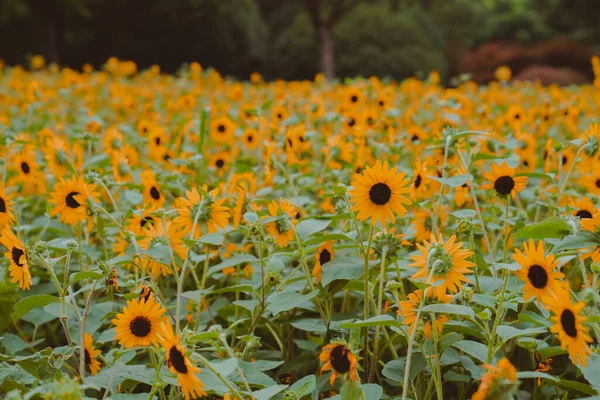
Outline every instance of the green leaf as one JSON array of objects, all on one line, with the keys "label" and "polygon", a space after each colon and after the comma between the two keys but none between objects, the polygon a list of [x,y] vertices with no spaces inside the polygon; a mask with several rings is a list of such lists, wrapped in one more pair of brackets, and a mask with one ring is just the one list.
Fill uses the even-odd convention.
[{"label": "green leaf", "polygon": [[554,382],[558,382],[560,379],[551,375],[542,372],[534,371],[519,371],[516,376],[520,379],[536,378],[547,379],[554,381]]},{"label": "green leaf", "polygon": [[302,220],[296,226],[296,230],[301,239],[304,239],[313,234],[321,231],[327,228],[332,221],[329,219],[314,219],[310,219]]},{"label": "green leaf", "polygon": [[538,223],[529,225],[519,230],[515,233],[514,238],[519,239],[525,239],[529,238],[533,239],[556,238],[563,238],[571,233],[569,226],[561,217],[550,217]]},{"label": "green leaf", "polygon": [[579,392],[592,396],[598,393],[590,386],[586,384],[580,382],[569,380],[561,380],[555,384],[559,385],[558,386],[571,391],[573,390]]},{"label": "green leaf", "polygon": [[125,190],[124,193],[125,199],[133,205],[137,205],[142,203],[143,199],[143,196],[139,191],[135,190]]},{"label": "green leaf", "polygon": [[281,385],[277,384],[257,391],[252,391],[252,396],[257,400],[269,400],[282,391],[288,387],[288,385]]},{"label": "green leaf", "polygon": [[69,279],[70,284],[73,284],[82,280],[87,279],[98,280],[104,277],[104,276],[101,272],[95,271],[82,271],[71,274],[71,275]]},{"label": "green leaf", "polygon": [[208,269],[208,276],[209,276],[226,268],[235,266],[240,264],[253,262],[259,260],[251,254],[240,254],[229,258],[216,265],[213,266]]},{"label": "green leaf", "polygon": [[363,400],[363,393],[362,388],[359,382],[353,382],[350,380],[346,380],[342,386],[340,392],[340,398],[344,400]]},{"label": "green leaf", "polygon": [[375,326],[395,326],[401,329],[402,324],[393,317],[389,315],[381,315],[373,317],[363,321],[348,322],[342,323],[341,322],[340,327],[345,329],[358,328],[368,327]]},{"label": "green leaf", "polygon": [[517,317],[519,321],[534,323],[535,325],[544,326],[548,328],[552,327],[552,322],[545,318],[531,311],[525,311],[520,313],[519,312],[518,317]]},{"label": "green leaf", "polygon": [[580,249],[599,246],[600,245],[600,241],[599,237],[595,233],[588,231],[583,230],[578,232],[574,235],[570,235],[565,237],[553,247],[552,252],[557,253],[567,250]]},{"label": "green leaf", "polygon": [[541,327],[537,328],[518,329],[511,326],[505,325],[501,325],[497,327],[497,333],[500,338],[504,342],[516,337],[528,336],[532,335],[534,336],[542,333],[546,333],[547,329]]},{"label": "green leaf", "polygon": [[256,296],[255,290],[253,286],[249,284],[242,284],[238,285],[228,286],[223,288],[217,289],[210,291],[210,294],[217,294],[235,292],[241,292],[255,294]]},{"label": "green leaf", "polygon": [[581,366],[579,367],[581,370],[585,378],[600,395],[600,354],[592,353],[590,357],[587,360],[587,364],[585,367]]},{"label": "green leaf", "polygon": [[450,214],[457,218],[473,218],[476,216],[476,212],[475,210],[467,209],[461,209]]},{"label": "green leaf", "polygon": [[222,244],[224,240],[224,235],[220,233],[212,233],[203,236],[198,239],[197,242],[202,244],[206,244],[216,246],[218,246]]},{"label": "green leaf", "polygon": [[446,314],[465,315],[474,319],[475,315],[473,311],[470,307],[460,305],[452,304],[431,304],[423,307],[422,312],[430,312]]},{"label": "green leaf", "polygon": [[298,399],[302,398],[302,397],[306,396],[315,391],[316,387],[316,379],[315,375],[308,375],[299,380],[287,389],[294,393]]},{"label": "green leaf", "polygon": [[14,306],[14,310],[11,316],[14,322],[18,321],[26,314],[32,309],[38,307],[42,307],[52,303],[60,302],[60,298],[51,295],[43,294],[39,294],[37,295],[30,296],[21,300]]},{"label": "green leaf", "polygon": [[362,385],[362,390],[364,395],[364,399],[374,400],[378,400],[382,397],[383,393],[383,389],[379,385],[370,383]]},{"label": "green leaf", "polygon": [[236,369],[238,365],[238,361],[236,357],[223,360],[211,360],[210,364],[213,369],[223,376],[226,377],[233,373]]},{"label": "green leaf", "polygon": [[431,179],[439,182],[452,188],[456,188],[461,186],[468,182],[473,180],[473,176],[469,174],[462,174],[464,175],[459,175],[447,178],[443,178],[431,175],[427,177]]},{"label": "green leaf", "polygon": [[26,342],[20,337],[16,335],[9,333],[3,333],[1,339],[2,344],[8,353],[12,355],[16,354],[23,350],[34,347],[45,340],[40,338],[32,342]]},{"label": "green leaf", "polygon": [[304,318],[290,323],[294,328],[313,333],[326,333],[327,329],[323,322],[320,318]]},{"label": "green leaf", "polygon": [[303,244],[305,246],[320,244],[327,241],[349,241],[355,243],[355,241],[347,235],[338,233],[333,233],[331,234],[321,235],[304,241]]},{"label": "green leaf", "polygon": [[494,154],[476,153],[471,159],[472,163],[479,160],[489,160],[504,159],[508,157],[506,156],[501,156]]},{"label": "green leaf", "polygon": [[337,256],[331,261],[322,266],[322,282],[323,286],[326,286],[334,280],[349,280],[358,279],[362,277],[364,273],[364,261],[361,257]]},{"label": "green leaf", "polygon": [[462,351],[478,360],[483,363],[487,361],[488,346],[481,343],[469,340],[462,340],[453,344],[452,346]]},{"label": "green leaf", "polygon": [[319,292],[317,289],[307,294],[302,294],[295,292],[279,292],[272,295],[267,298],[267,305],[266,310],[271,312],[275,316],[281,312],[287,311],[297,307],[315,297]]}]

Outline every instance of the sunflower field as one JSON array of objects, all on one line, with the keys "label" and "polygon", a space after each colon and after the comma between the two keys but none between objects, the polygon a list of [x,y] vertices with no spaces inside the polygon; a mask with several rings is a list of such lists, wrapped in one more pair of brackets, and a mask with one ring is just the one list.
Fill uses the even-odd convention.
[{"label": "sunflower field", "polygon": [[174,75],[162,74],[158,66],[139,72],[135,63],[110,58],[102,70],[58,68],[35,56],[29,67],[0,68],[0,399],[227,399],[231,400],[522,399],[600,399],[600,59],[591,59],[597,78],[594,85],[562,87],[511,81],[511,70],[499,67],[494,83],[480,87],[465,79],[455,88],[444,88],[436,71],[423,80],[390,81],[376,78],[329,81],[318,75],[313,81],[267,82],[254,73],[248,83],[232,80],[192,62]]}]

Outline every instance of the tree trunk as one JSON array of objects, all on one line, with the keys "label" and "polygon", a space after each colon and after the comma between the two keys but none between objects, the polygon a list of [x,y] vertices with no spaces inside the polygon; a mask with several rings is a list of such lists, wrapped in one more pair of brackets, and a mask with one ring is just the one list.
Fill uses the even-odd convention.
[{"label": "tree trunk", "polygon": [[334,47],[333,44],[333,35],[331,26],[325,23],[321,23],[318,29],[319,42],[321,66],[321,69],[325,76],[325,78],[329,80],[334,79],[335,75]]}]

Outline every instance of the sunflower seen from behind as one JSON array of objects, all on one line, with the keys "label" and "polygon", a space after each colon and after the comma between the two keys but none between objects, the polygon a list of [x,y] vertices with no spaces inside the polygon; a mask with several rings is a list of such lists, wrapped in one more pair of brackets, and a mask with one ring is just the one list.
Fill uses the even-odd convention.
[{"label": "sunflower seen from behind", "polygon": [[357,219],[364,221],[370,218],[372,226],[379,222],[383,225],[395,221],[395,215],[404,216],[407,210],[402,204],[411,204],[410,200],[402,194],[410,193],[410,189],[406,187],[409,182],[404,172],[397,172],[397,167],[390,169],[387,161],[383,163],[377,160],[374,167],[367,166],[361,174],[355,174],[351,184],[353,188],[349,193],[353,204],[352,211],[358,211]]},{"label": "sunflower seen from behind", "polygon": [[198,378],[196,374],[201,372],[201,369],[193,365],[190,360],[181,344],[180,337],[180,333],[176,336],[170,323],[165,322],[160,333],[160,344],[165,349],[166,355],[166,363],[172,373],[177,374],[177,383],[181,386],[181,390],[184,394],[186,400],[199,398],[206,395],[203,382]]},{"label": "sunflower seen from behind", "polygon": [[275,238],[275,242],[281,247],[287,247],[290,241],[294,238],[295,232],[295,228],[294,228],[298,221],[296,218],[297,211],[293,204],[289,200],[280,198],[279,202],[273,201],[268,205],[269,215],[271,217],[278,217],[273,221],[268,222],[265,226],[269,234]]},{"label": "sunflower seen from behind", "polygon": [[491,172],[484,173],[483,176],[490,182],[480,187],[483,189],[494,189],[499,196],[506,196],[510,194],[514,199],[517,193],[523,191],[527,184],[527,177],[523,176],[515,176],[515,168],[511,168],[503,161],[501,165],[493,163],[491,167]]},{"label": "sunflower seen from behind", "polygon": [[550,329],[550,331],[557,334],[562,348],[567,350],[572,361],[576,364],[582,366],[586,366],[588,357],[592,352],[588,344],[593,342],[584,323],[587,319],[582,312],[585,306],[583,302],[572,304],[567,293],[563,298],[557,299],[553,302],[552,309],[554,316],[550,317],[554,324]]},{"label": "sunflower seen from behind", "polygon": [[518,386],[517,370],[507,358],[503,358],[498,361],[497,366],[486,364],[484,366],[487,371],[481,378],[481,382],[479,388],[473,395],[471,399],[476,400],[509,399],[513,399]]},{"label": "sunflower seen from behind", "polygon": [[203,229],[208,233],[214,233],[226,227],[228,223],[230,213],[228,207],[223,205],[225,201],[225,198],[218,199],[218,188],[208,192],[206,185],[202,189],[202,194],[195,188],[185,192],[185,197],[180,197],[176,199],[174,205],[178,215],[173,221],[176,226],[183,228],[186,234],[193,231],[192,236],[195,239],[201,236]]},{"label": "sunflower seen from behind", "polygon": [[157,345],[159,341],[159,333],[162,330],[164,310],[159,303],[133,299],[127,302],[127,306],[124,308],[122,313],[118,313],[116,318],[111,321],[115,326],[115,340],[118,340],[119,344],[127,348],[139,346]]},{"label": "sunflower seen from behind", "polygon": [[18,282],[19,287],[24,290],[29,290],[32,282],[31,275],[29,269],[29,262],[25,247],[21,240],[8,228],[4,228],[0,237],[0,243],[9,250],[3,255],[10,261],[9,270],[11,278],[11,282],[16,283]]}]

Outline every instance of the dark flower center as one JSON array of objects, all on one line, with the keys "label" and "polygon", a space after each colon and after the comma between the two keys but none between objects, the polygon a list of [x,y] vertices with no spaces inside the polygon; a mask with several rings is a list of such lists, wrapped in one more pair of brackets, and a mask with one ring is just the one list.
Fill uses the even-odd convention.
[{"label": "dark flower center", "polygon": [[19,267],[23,267],[25,265],[24,264],[20,262],[20,258],[25,254],[23,250],[16,247],[12,247],[11,252],[11,258],[13,262],[13,263]]},{"label": "dark flower center", "polygon": [[142,338],[147,336],[151,331],[152,326],[151,322],[147,317],[143,316],[136,316],[130,323],[129,327],[131,332],[134,336]]},{"label": "dark flower center", "polygon": [[348,122],[348,126],[353,127],[355,124],[355,120],[353,118],[349,118]]},{"label": "dark flower center", "polygon": [[319,255],[319,262],[322,266],[323,265],[328,262],[331,261],[331,252],[327,249],[323,249]]},{"label": "dark flower center", "polygon": [[415,134],[413,134],[411,138],[411,141],[414,142],[418,141],[419,140],[419,136]]},{"label": "dark flower center", "polygon": [[218,132],[222,133],[225,132],[226,129],[224,125],[220,124],[217,128]]},{"label": "dark flower center", "polygon": [[152,217],[149,216],[141,218],[140,223],[140,227],[143,228],[149,223],[152,225],[154,223],[154,219]]},{"label": "dark flower center", "polygon": [[498,194],[502,195],[506,195],[510,193],[514,187],[515,183],[513,178],[509,176],[500,176],[494,183],[494,188]]},{"label": "dark flower center", "polygon": [[383,100],[379,100],[378,104],[380,104],[378,105],[382,107],[386,104],[385,103]]},{"label": "dark flower center", "polygon": [[367,120],[368,125],[373,125],[375,121],[374,120],[373,118],[369,117]]},{"label": "dark flower center", "polygon": [[153,199],[155,200],[159,200],[160,198],[160,193],[158,189],[156,187],[152,186],[150,190],[150,194]]},{"label": "dark flower center", "polygon": [[600,188],[600,179],[596,179],[595,184],[597,188]]},{"label": "dark flower center", "polygon": [[571,310],[565,309],[562,313],[560,319],[561,325],[563,329],[567,335],[573,338],[577,338],[577,332],[575,320],[575,316]]},{"label": "dark flower center", "polygon": [[568,162],[568,158],[567,156],[563,156],[562,159],[562,165],[564,165]]},{"label": "dark flower center", "polygon": [[85,350],[85,363],[86,365],[90,365],[91,363],[91,359],[90,354],[86,348]]},{"label": "dark flower center", "polygon": [[281,113],[277,113],[277,118],[280,120],[284,119],[283,118],[283,114]]},{"label": "dark flower center", "polygon": [[26,162],[21,162],[21,164],[20,166],[23,173],[28,174],[29,174],[30,170],[30,167],[28,163]]},{"label": "dark flower center", "polygon": [[584,209],[577,211],[577,213],[575,215],[583,219],[591,219],[593,216],[591,212],[586,210],[582,210]]},{"label": "dark flower center", "polygon": [[1,197],[0,198],[0,212],[2,213],[6,213],[7,209],[5,200]]},{"label": "dark flower center", "polygon": [[155,143],[156,145],[160,145],[161,141],[160,137],[156,137],[155,139]]},{"label": "dark flower center", "polygon": [[387,184],[383,183],[375,183],[369,191],[369,197],[372,202],[377,205],[384,205],[388,203],[391,197],[392,193],[391,188]]},{"label": "dark flower center", "polygon": [[185,356],[178,350],[176,346],[172,346],[169,351],[169,361],[171,365],[177,372],[185,375],[188,371],[187,365],[185,363]]},{"label": "dark flower center", "polygon": [[356,95],[352,95],[350,99],[352,103],[356,103],[358,101],[358,97]]},{"label": "dark flower center", "polygon": [[223,168],[224,164],[225,166],[225,161],[222,159],[218,159],[215,164],[219,168]]},{"label": "dark flower center", "polygon": [[344,346],[338,345],[331,351],[330,356],[330,361],[332,366],[337,372],[342,374],[348,372],[350,369],[350,361],[348,357],[348,349]]},{"label": "dark flower center", "polygon": [[80,194],[79,192],[70,192],[66,197],[66,199],[65,200],[68,207],[75,209],[81,206],[81,205],[74,197]]},{"label": "dark flower center", "polygon": [[254,139],[253,135],[248,135],[247,138],[247,142],[251,143],[251,141],[252,143]]},{"label": "dark flower center", "polygon": [[534,264],[529,267],[528,274],[528,280],[536,289],[540,289],[545,288],[548,282],[548,274],[546,270],[540,265]]},{"label": "dark flower center", "polygon": [[422,178],[420,174],[419,174],[415,177],[414,184],[415,189],[418,189],[420,186],[422,182]]}]

